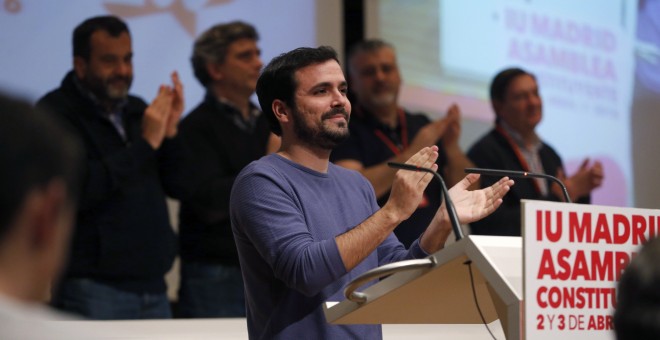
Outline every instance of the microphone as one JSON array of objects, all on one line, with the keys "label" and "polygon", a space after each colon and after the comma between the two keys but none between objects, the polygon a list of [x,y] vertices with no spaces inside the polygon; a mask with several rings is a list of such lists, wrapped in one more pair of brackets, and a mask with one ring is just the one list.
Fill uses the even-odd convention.
[{"label": "microphone", "polygon": [[442,192],[445,199],[446,207],[449,217],[455,236],[456,242],[464,237],[460,225],[455,208],[448,193],[448,190],[444,181],[440,174],[432,169],[403,163],[389,162],[386,164],[390,167],[400,169],[402,170],[419,171],[427,172],[433,174],[437,178],[441,185]]},{"label": "microphone", "polygon": [[558,184],[561,188],[563,192],[564,197],[567,203],[571,203],[571,200],[564,184],[557,178],[553,176],[545,174],[511,170],[499,170],[495,169],[475,168],[465,168],[465,173],[474,173],[487,176],[503,177],[518,178],[539,178],[548,179]]}]

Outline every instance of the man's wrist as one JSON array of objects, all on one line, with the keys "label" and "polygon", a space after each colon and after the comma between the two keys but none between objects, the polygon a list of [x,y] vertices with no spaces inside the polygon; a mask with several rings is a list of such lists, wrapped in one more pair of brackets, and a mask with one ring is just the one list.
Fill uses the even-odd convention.
[{"label": "man's wrist", "polygon": [[406,219],[402,215],[397,209],[392,207],[390,204],[386,203],[378,212],[381,216],[385,225],[392,226],[392,230],[393,229]]}]

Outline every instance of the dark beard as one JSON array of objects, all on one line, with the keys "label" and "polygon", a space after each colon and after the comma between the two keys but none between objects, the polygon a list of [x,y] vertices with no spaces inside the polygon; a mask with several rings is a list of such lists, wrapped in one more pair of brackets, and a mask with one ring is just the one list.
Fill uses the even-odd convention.
[{"label": "dark beard", "polygon": [[[83,81],[90,90],[99,100],[104,101],[117,102],[125,100],[128,94],[128,91],[132,82],[132,77],[116,77],[105,80],[99,78],[91,77],[87,79],[83,79]],[[126,84],[126,90],[121,93],[111,93],[113,92],[110,87],[110,82],[119,79],[123,80]]]},{"label": "dark beard", "polygon": [[[298,111],[294,109],[294,132],[299,139],[313,146],[328,150],[332,150],[346,140],[347,140],[350,134],[347,126],[343,131],[330,131],[321,126],[317,129],[310,128],[302,123],[303,119]],[[344,108],[338,108],[327,112],[322,115],[322,121],[323,121],[339,113],[343,114],[348,123],[349,116]]]}]

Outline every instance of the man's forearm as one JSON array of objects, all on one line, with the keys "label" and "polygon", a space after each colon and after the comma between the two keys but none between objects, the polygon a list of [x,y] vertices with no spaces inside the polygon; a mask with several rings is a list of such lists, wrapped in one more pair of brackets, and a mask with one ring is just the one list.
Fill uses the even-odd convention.
[{"label": "man's forearm", "polygon": [[367,257],[383,242],[402,220],[400,216],[386,207],[384,207],[354,228],[347,232],[336,237],[335,239],[344,264],[347,271],[351,270]]}]

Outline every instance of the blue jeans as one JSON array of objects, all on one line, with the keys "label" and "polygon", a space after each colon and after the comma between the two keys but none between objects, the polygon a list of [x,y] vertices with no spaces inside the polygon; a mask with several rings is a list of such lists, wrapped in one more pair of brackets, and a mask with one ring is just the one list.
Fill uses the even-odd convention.
[{"label": "blue jeans", "polygon": [[188,318],[240,317],[246,317],[243,281],[239,266],[232,266],[181,261],[181,284],[178,294],[177,317]]},{"label": "blue jeans", "polygon": [[169,300],[166,294],[137,293],[120,290],[108,285],[89,279],[79,279],[67,279],[60,282],[58,292],[53,298],[52,304],[55,308],[90,319],[97,320],[162,319],[172,318]]}]

